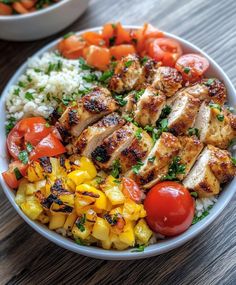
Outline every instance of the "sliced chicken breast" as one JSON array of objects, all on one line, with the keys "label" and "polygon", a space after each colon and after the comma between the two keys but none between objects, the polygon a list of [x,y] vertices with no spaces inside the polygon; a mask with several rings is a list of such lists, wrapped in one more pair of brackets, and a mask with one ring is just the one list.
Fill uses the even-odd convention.
[{"label": "sliced chicken breast", "polygon": [[120,60],[117,65],[115,69],[114,74],[111,79],[109,85],[110,89],[115,92],[120,94],[125,92],[130,91],[136,87],[139,83],[139,82],[142,77],[142,68],[139,59],[137,55],[128,55]]},{"label": "sliced chicken breast", "polygon": [[78,153],[82,155],[90,158],[92,153],[98,145],[100,145],[104,139],[125,124],[126,121],[122,118],[117,113],[113,113],[104,117],[99,121],[95,124],[90,126],[83,131],[79,137],[79,138],[74,139],[72,143],[73,147],[73,153]]},{"label": "sliced chicken breast", "polygon": [[157,70],[156,74],[154,76],[153,82],[152,84],[154,88],[163,92],[167,97],[171,97],[172,96],[181,88],[182,88],[182,76],[180,72],[179,72],[174,68],[160,66]]},{"label": "sliced chicken breast", "polygon": [[196,136],[190,136],[192,137],[186,136],[182,136],[184,137],[178,137],[179,140],[181,145],[181,149],[178,155],[181,158],[180,163],[185,165],[185,173],[183,174],[178,174],[177,177],[179,180],[183,180],[187,175],[196,161],[199,155],[203,148],[203,143],[202,143],[198,140]]},{"label": "sliced chicken breast", "polygon": [[99,87],[95,87],[92,91],[83,97],[78,101],[76,106],[71,106],[66,109],[59,120],[60,124],[74,136],[79,136],[84,129],[89,125],[97,121],[104,116],[118,109],[118,107],[115,101],[111,96],[111,94],[109,90],[105,88]]},{"label": "sliced chicken breast", "polygon": [[168,117],[168,127],[170,131],[177,135],[186,134],[189,128],[191,128],[193,125],[200,106],[200,101],[199,99],[194,97],[187,94],[182,94],[182,96],[178,96],[173,105],[172,108],[171,112]]},{"label": "sliced chicken breast", "polygon": [[122,173],[126,173],[130,170],[132,166],[136,165],[139,161],[144,161],[147,156],[151,150],[153,146],[153,141],[151,137],[144,131],[141,132],[137,131],[136,136],[133,140],[130,146],[122,151],[120,155],[120,162]]},{"label": "sliced chicken breast", "polygon": [[131,92],[123,99],[127,101],[128,102],[124,105],[126,106],[121,107],[120,110],[123,113],[121,114],[127,115],[131,114],[136,108],[136,104],[135,93],[137,92],[133,91]]},{"label": "sliced chicken breast", "polygon": [[205,197],[209,197],[218,194],[220,191],[220,184],[216,177],[212,171],[209,164],[211,157],[211,151],[206,147],[201,154],[198,159],[196,163],[187,176],[183,181],[183,185],[187,188],[197,192],[200,198]]},{"label": "sliced chicken breast", "polygon": [[149,86],[145,90],[143,94],[139,99],[137,103],[136,111],[134,113],[134,119],[140,126],[145,127],[146,125],[150,125],[155,126],[156,122],[160,116],[161,112],[164,107],[166,102],[166,98],[164,94],[162,92],[158,91],[153,87]]},{"label": "sliced chicken breast", "polygon": [[119,159],[120,155],[122,151],[130,146],[135,136],[135,132],[136,132],[138,128],[133,124],[131,123],[127,123],[127,124],[116,131],[108,137],[107,138],[103,140],[102,144],[101,144],[95,148],[91,155],[93,160],[100,168],[105,169],[109,169],[117,158]]},{"label": "sliced chicken breast", "polygon": [[206,89],[207,87],[208,93],[208,101],[211,101],[220,105],[223,106],[227,99],[227,91],[225,86],[219,79],[213,78],[209,78],[211,79],[203,79],[201,85],[204,85]]},{"label": "sliced chicken breast", "polygon": [[168,172],[169,166],[172,160],[178,153],[181,147],[180,143],[177,137],[176,137],[170,133],[163,133],[160,137],[156,142],[154,146],[138,172],[137,174],[132,171],[127,174],[127,176],[133,179],[141,186],[145,188],[150,188],[163,178]]},{"label": "sliced chicken breast", "polygon": [[194,127],[198,129],[200,134],[200,140],[204,143],[213,145],[223,149],[227,148],[232,139],[236,138],[236,128],[235,121],[232,114],[231,116],[227,111],[219,110],[219,106],[212,104],[208,104],[205,102],[203,102],[199,110],[195,123]]}]

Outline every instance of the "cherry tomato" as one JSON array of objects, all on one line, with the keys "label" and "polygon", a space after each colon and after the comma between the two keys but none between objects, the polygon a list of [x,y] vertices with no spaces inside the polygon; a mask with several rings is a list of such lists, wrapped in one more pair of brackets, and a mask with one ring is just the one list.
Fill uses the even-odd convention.
[{"label": "cherry tomato", "polygon": [[182,49],[179,43],[176,41],[172,39],[166,38],[161,38],[155,39],[151,38],[147,40],[145,44],[145,48],[149,56],[153,58],[158,61],[162,61],[163,65],[165,66],[169,66],[173,67],[174,66],[176,61],[182,54]]},{"label": "cherry tomato", "polygon": [[144,202],[144,207],[147,213],[146,220],[152,230],[167,236],[174,236],[179,234],[187,230],[191,224],[194,216],[194,201],[187,189],[180,184],[176,182],[167,181],[159,183],[152,188],[148,193],[146,198]]},{"label": "cherry tomato", "polygon": [[110,62],[110,51],[108,48],[100,47],[94,45],[90,45],[86,51],[85,57],[86,59],[88,64],[97,68],[101,70],[106,70]]},{"label": "cherry tomato", "polygon": [[41,117],[33,117],[31,118],[27,118],[23,119],[17,123],[8,135],[7,140],[7,147],[10,154],[13,158],[18,159],[19,152],[25,147],[25,143],[28,142],[32,144],[34,146],[36,145],[53,130],[52,129],[51,127],[47,127],[47,123],[45,119]]},{"label": "cherry tomato", "polygon": [[15,161],[9,164],[9,169],[6,171],[2,173],[2,175],[6,183],[9,187],[14,189],[18,187],[22,176],[25,176],[27,171],[27,165],[25,165],[19,161]]},{"label": "cherry tomato", "polygon": [[122,188],[123,194],[127,197],[128,197],[137,203],[140,203],[141,201],[142,195],[143,197],[143,192],[141,191],[139,187],[133,179],[123,177],[122,180]]},{"label": "cherry tomato", "polygon": [[71,59],[76,59],[82,56],[83,54],[83,49],[84,49],[86,45],[86,41],[82,41],[77,35],[72,35],[60,41],[58,45],[58,49],[61,54],[66,58]]},{"label": "cherry tomato", "polygon": [[37,145],[32,152],[30,156],[30,160],[36,160],[41,157],[46,156],[52,157],[66,152],[66,150],[65,148],[57,137],[51,133],[47,136],[48,137],[43,138]]},{"label": "cherry tomato", "polygon": [[175,65],[175,68],[181,72],[183,77],[186,81],[194,82],[201,78],[201,77],[209,67],[209,63],[207,59],[197,54],[185,54],[178,59]]}]

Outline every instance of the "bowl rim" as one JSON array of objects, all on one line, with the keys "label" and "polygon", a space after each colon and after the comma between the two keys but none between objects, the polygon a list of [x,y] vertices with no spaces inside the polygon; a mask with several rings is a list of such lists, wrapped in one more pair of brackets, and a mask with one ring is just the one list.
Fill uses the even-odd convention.
[{"label": "bowl rim", "polygon": [[41,15],[54,10],[63,6],[68,2],[72,0],[61,0],[58,2],[54,3],[51,5],[45,8],[32,12],[25,14],[5,15],[7,16],[0,15],[0,21],[4,21],[19,20],[19,19],[21,20],[32,17],[36,16]]},{"label": "bowl rim", "polygon": [[[142,252],[132,252],[132,249],[122,251],[112,250],[107,250],[91,246],[82,246],[67,238],[66,238],[55,232],[50,230],[38,222],[33,221],[28,218],[14,201],[15,194],[13,192],[4,182],[2,175],[0,175],[0,183],[6,196],[19,215],[37,232],[49,240],[66,249],[83,255],[95,258],[109,260],[125,260],[140,259],[154,256],[165,253],[178,247],[189,241],[198,235],[212,223],[216,219],[231,200],[236,191],[236,178],[228,185],[226,187],[219,197],[219,200],[215,203],[208,216],[196,224],[191,226],[187,231],[178,236],[150,245]],[[179,41],[184,48],[189,49],[193,52],[201,54],[207,58],[214,70],[218,71],[226,86],[227,90],[230,89],[231,93],[236,94],[235,88],[230,80],[221,67],[210,57],[202,50],[186,40],[170,33],[164,32],[166,36]],[[5,114],[5,101],[9,88],[16,82],[19,77],[25,70],[27,66],[27,61],[25,61],[18,69],[8,82],[2,92],[2,95],[0,99],[0,110],[3,109]],[[32,55],[31,58],[39,56],[46,52],[54,49],[61,38],[59,38],[51,42]],[[95,27],[76,32],[77,34],[81,34],[87,31],[101,31],[102,27]],[[1,164],[6,164],[7,159],[6,156],[0,156],[0,170],[3,171]],[[140,26],[134,25],[123,25],[127,29],[135,29],[140,28]],[[2,133],[4,143],[0,143],[4,145],[6,136]],[[4,126],[5,120],[0,125]]]}]

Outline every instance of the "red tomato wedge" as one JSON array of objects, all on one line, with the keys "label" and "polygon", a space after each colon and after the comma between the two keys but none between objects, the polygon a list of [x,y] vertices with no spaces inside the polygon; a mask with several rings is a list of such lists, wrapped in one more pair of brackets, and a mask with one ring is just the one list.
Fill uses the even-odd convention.
[{"label": "red tomato wedge", "polygon": [[130,54],[134,54],[136,51],[134,46],[129,44],[121,44],[123,45],[114,46],[110,48],[110,52],[113,57],[118,60],[125,56],[129,55]]},{"label": "red tomato wedge", "polygon": [[83,50],[86,46],[86,41],[82,41],[79,37],[75,35],[72,35],[68,37],[59,42],[58,46],[57,47],[60,53],[65,57],[69,59],[76,59],[82,56],[83,54]]},{"label": "red tomato wedge", "polygon": [[86,51],[85,57],[87,61],[88,64],[97,68],[101,70],[106,70],[110,62],[110,51],[108,48],[100,47],[94,45],[90,45]]},{"label": "red tomato wedge", "polygon": [[62,144],[51,132],[47,137],[44,138],[40,141],[32,152],[30,156],[30,160],[36,160],[41,157],[46,156],[53,157],[51,156],[56,156],[58,155],[66,152],[66,150],[64,146]]},{"label": "red tomato wedge", "polygon": [[140,189],[136,182],[133,180],[132,179],[123,177],[122,180],[122,188],[123,194],[127,197],[128,197],[137,203],[140,203],[143,195],[143,193]]},{"label": "red tomato wedge", "polygon": [[150,38],[159,38],[164,37],[164,33],[159,30],[150,24],[146,23],[145,22],[143,29],[143,35],[145,39]]},{"label": "red tomato wedge", "polygon": [[15,161],[9,164],[9,169],[6,171],[2,173],[2,175],[6,183],[9,187],[14,189],[18,187],[20,182],[20,179],[24,176],[26,175],[27,170],[28,166],[26,165],[25,165],[19,161]]},{"label": "red tomato wedge", "polygon": [[116,35],[116,41],[115,39],[116,45],[124,44],[128,44],[131,43],[131,39],[130,32],[123,28],[124,27],[120,24],[122,23],[118,23],[115,25]]},{"label": "red tomato wedge", "polygon": [[159,183],[152,188],[148,193],[144,202],[144,207],[147,213],[146,220],[152,230],[167,236],[174,236],[180,234],[185,231],[189,228],[192,222],[194,215],[194,201],[187,189],[182,185],[176,182],[167,181]]},{"label": "red tomato wedge", "polygon": [[172,39],[166,38],[162,38],[156,39],[150,38],[150,39],[146,41],[145,47],[148,53],[148,55],[158,61],[162,61],[162,62],[164,66],[169,66],[173,67],[174,66],[176,61],[182,54],[182,49],[179,43],[176,41]]},{"label": "red tomato wedge", "polygon": [[87,32],[82,35],[82,36],[85,41],[90,45],[105,46],[105,42],[102,35],[95,32]]},{"label": "red tomato wedge", "polygon": [[110,42],[110,38],[111,40],[114,36],[115,30],[115,26],[113,24],[109,23],[108,23],[104,25],[103,28],[102,32],[102,36],[105,41],[107,46],[109,46]]},{"label": "red tomato wedge", "polygon": [[182,73],[183,78],[187,81],[194,82],[201,78],[201,76],[205,73],[209,66],[209,64],[208,60],[204,57],[197,54],[185,54],[178,59],[175,65],[175,68]]},{"label": "red tomato wedge", "polygon": [[36,145],[53,130],[52,129],[51,127],[47,127],[47,123],[45,119],[41,117],[33,117],[31,118],[27,118],[23,119],[17,123],[8,135],[7,140],[7,147],[10,154],[13,158],[18,159],[19,152],[25,147],[25,143],[28,142],[32,144],[34,146]]}]

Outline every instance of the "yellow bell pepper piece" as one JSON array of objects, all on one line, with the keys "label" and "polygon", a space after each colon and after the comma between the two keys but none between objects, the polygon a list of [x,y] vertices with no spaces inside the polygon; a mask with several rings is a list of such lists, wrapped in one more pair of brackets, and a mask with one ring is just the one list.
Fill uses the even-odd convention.
[{"label": "yellow bell pepper piece", "polygon": [[81,170],[75,170],[71,172],[70,172],[67,177],[72,180],[75,185],[77,186],[85,182],[85,181],[90,179],[90,176],[87,171]]},{"label": "yellow bell pepper piece", "polygon": [[68,215],[65,222],[63,226],[64,229],[69,230],[67,229],[72,229],[73,226],[77,218],[77,213],[74,211]]},{"label": "yellow bell pepper piece", "polygon": [[80,162],[80,163],[81,170],[87,171],[88,175],[89,173],[90,179],[91,179],[95,178],[97,174],[96,168],[95,167],[91,160],[86,157],[81,157]]},{"label": "yellow bell pepper piece", "polygon": [[144,209],[142,204],[136,204],[133,200],[129,199],[126,199],[126,200],[123,207],[123,215],[126,220],[135,221],[137,221],[139,218],[147,216],[146,215],[146,211]]},{"label": "yellow bell pepper piece", "polygon": [[88,184],[82,184],[76,187],[76,191],[81,193],[82,195],[87,197],[87,196],[95,198],[95,205],[94,203],[95,208],[102,210],[106,210],[107,208],[107,199],[104,193],[101,191]]},{"label": "yellow bell pepper piece", "polygon": [[32,196],[28,196],[25,201],[20,206],[22,210],[30,219],[35,220],[36,220],[43,211],[43,207],[41,205],[38,201],[36,197]]},{"label": "yellow bell pepper piece", "polygon": [[34,182],[39,181],[44,179],[44,171],[39,162],[35,161],[32,161],[27,170],[27,177],[30,182]]},{"label": "yellow bell pepper piece", "polygon": [[109,237],[110,227],[108,223],[105,219],[98,217],[97,217],[96,221],[93,227],[92,234],[92,236],[99,240],[104,241],[109,239]]},{"label": "yellow bell pepper piece", "polygon": [[26,191],[28,182],[27,180],[23,178],[20,183],[20,184],[16,193],[15,200],[16,203],[19,207],[24,201],[25,203],[26,195]]},{"label": "yellow bell pepper piece", "polygon": [[108,240],[101,241],[102,248],[106,249],[108,249],[106,250],[111,249],[112,245],[112,243],[110,239],[106,239]]},{"label": "yellow bell pepper piece", "polygon": [[83,214],[84,213],[89,209],[91,208],[91,204],[94,204],[95,202],[95,198],[87,196],[83,196],[82,194],[76,193],[75,200],[75,208],[77,215]]},{"label": "yellow bell pepper piece", "polygon": [[63,203],[72,207],[74,206],[74,194],[62,194],[58,196],[60,197],[59,198]]},{"label": "yellow bell pepper piece", "polygon": [[78,238],[85,239],[89,237],[91,233],[91,227],[85,224],[84,226],[84,230],[82,232],[76,225],[75,223],[72,229],[72,233],[74,237],[74,238]]},{"label": "yellow bell pepper piece", "polygon": [[37,220],[38,220],[43,224],[47,224],[49,222],[49,218],[46,214],[42,212],[37,218]]},{"label": "yellow bell pepper piece", "polygon": [[105,193],[107,197],[111,203],[112,205],[116,205],[123,204],[125,200],[125,197],[122,192],[119,188],[118,186],[115,186],[109,189],[105,190]]},{"label": "yellow bell pepper piece", "polygon": [[119,236],[120,241],[128,245],[129,246],[134,246],[135,242],[134,228],[133,227],[132,222],[131,224],[130,222],[126,224],[123,231]]},{"label": "yellow bell pepper piece", "polygon": [[66,215],[62,213],[54,213],[50,215],[49,229],[52,230],[57,229],[63,227],[64,224],[66,219]]},{"label": "yellow bell pepper piece", "polygon": [[136,238],[140,244],[146,244],[149,240],[151,237],[153,233],[148,226],[145,220],[144,219],[140,219],[136,225],[134,229],[134,233]]},{"label": "yellow bell pepper piece", "polygon": [[115,241],[114,243],[114,247],[118,250],[123,250],[128,248],[130,246],[128,244],[124,243],[121,241]]}]

